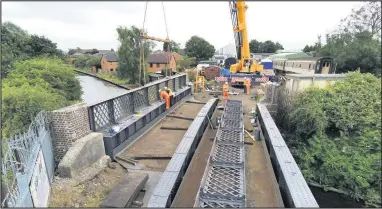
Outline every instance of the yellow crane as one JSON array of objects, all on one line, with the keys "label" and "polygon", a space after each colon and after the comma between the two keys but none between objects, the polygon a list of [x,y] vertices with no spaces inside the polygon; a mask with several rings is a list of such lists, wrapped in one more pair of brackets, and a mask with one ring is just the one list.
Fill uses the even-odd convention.
[{"label": "yellow crane", "polygon": [[246,16],[246,11],[248,7],[244,1],[230,1],[229,3],[234,33],[235,38],[235,42],[237,50],[237,55],[238,63],[234,64],[230,66],[230,73],[259,73],[263,71],[263,66],[258,64],[255,60],[251,59],[250,54],[249,44],[247,31]]}]

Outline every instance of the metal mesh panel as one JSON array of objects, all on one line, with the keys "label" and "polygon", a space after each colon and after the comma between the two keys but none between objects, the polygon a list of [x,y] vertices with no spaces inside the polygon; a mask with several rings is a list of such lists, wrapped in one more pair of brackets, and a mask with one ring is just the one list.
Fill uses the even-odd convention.
[{"label": "metal mesh panel", "polygon": [[180,78],[178,77],[176,78],[175,79],[175,91],[179,90],[180,88],[180,81],[179,83]]},{"label": "metal mesh panel", "polygon": [[150,104],[151,104],[159,99],[158,96],[158,92],[156,86],[157,85],[153,85],[153,86],[148,87],[148,99]]},{"label": "metal mesh panel", "polygon": [[174,88],[173,83],[174,85],[173,80],[174,79],[172,79],[168,81],[168,84],[167,84],[170,89],[173,89]]},{"label": "metal mesh panel", "polygon": [[104,102],[95,106],[94,107],[94,117],[96,131],[97,130],[101,128],[102,128],[110,123],[110,118],[108,113],[108,109],[107,102]]},{"label": "metal mesh panel", "polygon": [[223,116],[223,118],[228,119],[236,120],[240,120],[241,119],[242,113],[238,112],[225,112]]},{"label": "metal mesh panel", "polygon": [[211,166],[209,170],[208,175],[205,186],[202,193],[200,194],[202,198],[204,193],[212,195],[226,197],[243,198],[245,194],[244,193],[243,185],[242,184],[244,176],[243,169],[237,168],[227,167],[215,166]]},{"label": "metal mesh panel", "polygon": [[142,90],[138,90],[133,92],[134,103],[134,107],[135,111],[137,109],[148,105],[148,98],[144,89],[140,89]]},{"label": "metal mesh panel", "polygon": [[165,85],[165,82],[161,82],[160,84],[159,82],[159,89],[164,89]]},{"label": "metal mesh panel", "polygon": [[241,111],[241,107],[240,106],[236,106],[232,105],[231,107],[231,105],[227,105],[225,109],[226,109],[227,112],[240,112]]},{"label": "metal mesh panel", "polygon": [[243,142],[242,132],[240,131],[222,130],[220,130],[218,136],[218,140],[224,142],[235,142],[239,143]]},{"label": "metal mesh panel", "polygon": [[221,126],[222,128],[233,129],[238,129],[242,127],[241,124],[241,122],[237,120],[224,119],[226,120],[222,120]]},{"label": "metal mesh panel", "polygon": [[243,161],[243,147],[241,146],[236,146],[224,144],[217,144],[215,148],[214,155],[213,153],[212,160],[215,162],[220,162],[236,164],[241,164]]},{"label": "metal mesh panel", "polygon": [[200,207],[203,208],[243,208],[244,206],[245,205],[239,202],[234,202],[230,203],[223,201],[224,202],[214,201],[206,201],[208,202],[201,201]]},{"label": "metal mesh panel", "polygon": [[131,105],[132,103],[132,94],[127,94],[113,100],[114,114],[114,116],[116,120],[122,117],[127,116],[133,114],[133,106]]}]

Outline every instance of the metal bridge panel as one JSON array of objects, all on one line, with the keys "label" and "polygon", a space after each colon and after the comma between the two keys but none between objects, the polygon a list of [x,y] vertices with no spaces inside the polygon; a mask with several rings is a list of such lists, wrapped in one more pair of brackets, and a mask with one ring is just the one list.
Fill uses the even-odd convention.
[{"label": "metal bridge panel", "polygon": [[187,154],[189,151],[193,143],[194,139],[195,138],[184,137],[183,138],[177,147],[176,151],[175,152],[175,153],[180,154]]},{"label": "metal bridge panel", "polygon": [[166,168],[166,171],[169,172],[180,172],[185,160],[187,154],[183,154],[175,153],[172,157]]},{"label": "metal bridge panel", "polygon": [[217,137],[218,141],[225,142],[243,143],[244,141],[244,139],[242,131],[234,130],[219,130],[217,134]]},{"label": "metal bridge panel", "polygon": [[204,118],[200,117],[196,117],[191,124],[185,134],[184,137],[192,138],[196,136],[204,120]]}]

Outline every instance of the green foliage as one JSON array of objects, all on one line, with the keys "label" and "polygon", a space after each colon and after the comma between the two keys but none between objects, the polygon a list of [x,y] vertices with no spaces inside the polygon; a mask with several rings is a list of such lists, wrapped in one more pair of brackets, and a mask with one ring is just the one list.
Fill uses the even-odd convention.
[{"label": "green foliage", "polygon": [[63,61],[57,58],[36,58],[27,60],[14,63],[14,67],[12,71],[9,75],[9,79],[4,81],[8,83],[11,86],[17,87],[23,85],[24,83],[28,83],[31,85],[39,85],[38,83],[43,80],[46,81],[40,84],[46,88],[46,82],[50,85],[50,90],[63,96],[70,101],[76,101],[81,99],[82,92],[79,80],[76,77],[74,70],[74,68],[67,64]]},{"label": "green foliage", "polygon": [[315,51],[314,56],[331,56],[335,58],[337,63],[336,73],[343,73],[355,71],[359,68],[362,73],[371,73],[379,77],[381,76],[381,41],[380,37],[381,27],[381,6],[380,2],[366,2],[362,5],[352,10],[348,17],[341,21],[337,29],[330,33],[326,34],[326,45],[321,46],[321,40],[313,46],[307,46],[304,48],[304,52],[311,50],[311,51]]},{"label": "green foliage", "polygon": [[189,68],[193,66],[196,66],[197,62],[196,63],[196,58],[192,57],[184,56],[183,55],[181,59],[177,61],[177,69],[180,70],[184,70]]},{"label": "green foliage", "polygon": [[260,42],[255,39],[253,40],[251,40],[249,44],[251,54],[252,53],[274,53],[278,50],[280,49],[284,49],[282,45],[281,44],[277,42],[275,43],[269,40],[268,40],[264,42]]},{"label": "green foliage", "polygon": [[2,93],[2,137],[4,138],[12,136],[17,133],[23,132],[27,131],[29,125],[37,114],[39,112],[43,110],[48,111],[60,108],[69,104],[65,98],[61,95],[57,93],[53,93],[48,89],[41,86],[32,86],[25,82],[22,86],[14,86],[10,87],[3,84]]},{"label": "green foliage", "polygon": [[42,36],[34,35],[29,35],[26,31],[22,29],[18,26],[10,22],[5,22],[1,24],[1,64],[2,78],[4,78],[12,68],[12,63],[18,60],[23,60],[44,55],[47,56],[56,56],[62,59],[64,58],[64,54],[62,50],[57,49],[57,45],[50,40]]},{"label": "green foliage", "polygon": [[[179,52],[180,48],[180,44],[175,42],[176,41],[170,41],[170,49],[172,52]],[[167,43],[163,43],[163,51],[168,51],[168,46],[169,44]]]},{"label": "green foliage", "polygon": [[62,58],[64,58],[64,54],[62,50],[57,49],[57,44],[52,42],[52,41],[43,36],[33,35],[32,34],[28,40],[27,45],[29,45],[30,46],[26,49],[30,49],[26,51],[28,57],[36,57],[44,55],[49,56],[56,56]]},{"label": "green foliage", "polygon": [[204,39],[200,37],[196,36],[192,36],[186,43],[185,48],[185,54],[189,57],[195,57],[197,61],[206,60],[207,60],[213,56],[215,52],[215,49],[213,45],[212,45]]},{"label": "green foliage", "polygon": [[[141,40],[140,36],[141,32],[137,27],[133,26],[129,28],[121,26],[117,28],[118,38],[121,44],[118,50],[119,61],[118,66],[116,70],[117,72],[117,76],[122,79],[128,79],[132,83],[142,83],[143,81],[144,74],[143,69],[139,75],[140,63],[140,40]],[[143,45],[144,51],[144,56],[146,59],[151,52],[155,45],[153,41],[145,40]],[[145,64],[143,61],[141,64]],[[141,80],[138,80],[140,76]]]},{"label": "green foliage", "polygon": [[88,58],[85,63],[85,66],[89,68],[91,68],[93,66],[101,66],[101,57],[99,56],[93,56],[89,58]]},{"label": "green foliage", "polygon": [[81,56],[76,57],[73,63],[76,68],[85,68],[87,66],[87,62],[89,58],[85,56],[81,55]]},{"label": "green foliage", "polygon": [[381,181],[381,80],[370,74],[362,74],[358,71],[347,74],[346,80],[338,81],[330,88],[326,89],[313,88],[304,90],[293,103],[293,110],[288,115],[290,126],[295,132],[294,137],[288,140],[288,145],[291,146],[305,178],[319,183],[323,185],[337,188],[348,192],[357,198],[361,198],[372,204],[381,204],[380,194]]}]

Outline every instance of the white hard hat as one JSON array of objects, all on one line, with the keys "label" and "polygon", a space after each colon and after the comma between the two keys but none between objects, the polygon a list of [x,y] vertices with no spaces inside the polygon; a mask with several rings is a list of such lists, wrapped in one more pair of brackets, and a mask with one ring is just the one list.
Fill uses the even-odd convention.
[{"label": "white hard hat", "polygon": [[228,84],[228,82],[225,82],[225,84]]},{"label": "white hard hat", "polygon": [[164,88],[167,89],[167,87]]},{"label": "white hard hat", "polygon": [[244,79],[247,79],[245,76]]}]

